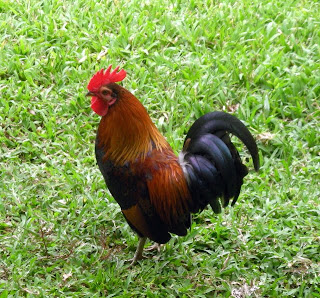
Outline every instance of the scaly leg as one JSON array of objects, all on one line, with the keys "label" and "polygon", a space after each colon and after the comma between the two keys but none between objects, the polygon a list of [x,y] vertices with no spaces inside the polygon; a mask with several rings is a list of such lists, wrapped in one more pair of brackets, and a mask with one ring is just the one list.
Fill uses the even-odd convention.
[{"label": "scaly leg", "polygon": [[145,237],[143,237],[139,239],[138,247],[137,248],[131,263],[131,265],[133,265],[139,260],[143,259],[142,253],[143,251],[144,246],[147,238]]}]

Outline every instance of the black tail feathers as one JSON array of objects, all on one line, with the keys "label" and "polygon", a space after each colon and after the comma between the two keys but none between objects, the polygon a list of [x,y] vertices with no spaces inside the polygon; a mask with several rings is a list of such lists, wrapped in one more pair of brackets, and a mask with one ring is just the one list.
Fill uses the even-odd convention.
[{"label": "black tail feathers", "polygon": [[259,162],[258,149],[256,143],[251,134],[244,124],[234,116],[223,112],[213,112],[205,115],[196,120],[190,129],[186,137],[184,144],[184,148],[180,155],[180,162],[187,178],[189,188],[193,199],[190,208],[190,212],[196,212],[204,209],[206,205],[210,204],[215,213],[221,213],[221,204],[219,198],[221,198],[223,207],[226,207],[233,197],[232,206],[236,202],[240,192],[243,183],[243,179],[248,173],[247,167],[243,165],[237,150],[231,141],[229,134],[230,133],[238,137],[246,146],[252,156],[255,170],[258,171],[259,167]]}]

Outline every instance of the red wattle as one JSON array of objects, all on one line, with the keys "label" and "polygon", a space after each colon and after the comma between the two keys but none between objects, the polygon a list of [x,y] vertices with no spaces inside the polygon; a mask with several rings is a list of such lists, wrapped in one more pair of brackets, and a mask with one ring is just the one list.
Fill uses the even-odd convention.
[{"label": "red wattle", "polygon": [[91,99],[91,107],[94,112],[101,116],[105,116],[107,114],[109,105],[108,103],[102,100],[97,97],[93,96]]}]

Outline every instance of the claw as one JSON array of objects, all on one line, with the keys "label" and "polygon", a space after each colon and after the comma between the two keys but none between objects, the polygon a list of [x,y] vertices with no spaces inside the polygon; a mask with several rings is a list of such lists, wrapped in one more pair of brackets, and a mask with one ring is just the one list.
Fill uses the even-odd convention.
[{"label": "claw", "polygon": [[147,251],[152,251],[157,250],[158,253],[160,253],[161,249],[161,244],[157,243],[155,243],[149,247],[144,250]]}]

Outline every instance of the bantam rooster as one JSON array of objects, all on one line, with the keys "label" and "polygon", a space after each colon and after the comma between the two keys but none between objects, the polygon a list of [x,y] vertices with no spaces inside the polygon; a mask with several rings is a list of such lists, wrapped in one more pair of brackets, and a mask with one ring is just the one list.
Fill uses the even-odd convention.
[{"label": "bantam rooster", "polygon": [[255,170],[259,169],[258,149],[252,136],[243,123],[234,116],[223,112],[214,112],[206,114],[194,122],[186,136],[182,152],[177,157],[168,143],[155,126],[144,107],[132,93],[116,83],[122,81],[126,76],[126,72],[118,67],[111,72],[111,64],[107,69],[98,71],[89,82],[87,96],[91,96],[91,107],[93,111],[102,117],[98,128],[95,145],[95,150],[97,162],[109,190],[120,206],[123,214],[129,225],[139,236],[140,240],[132,262],[133,263],[141,259],[144,245],[147,237],[159,244],[167,243],[171,237],[170,233],[182,236],[186,235],[187,231],[191,224],[191,213],[202,211],[209,203],[215,213],[221,213],[221,206],[226,207],[232,198],[232,206],[238,198],[243,181],[248,172],[247,167],[242,164],[238,151],[230,140],[229,133],[238,137],[246,146],[252,156]]}]

